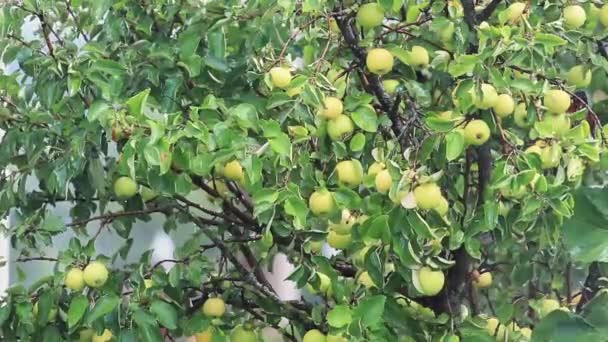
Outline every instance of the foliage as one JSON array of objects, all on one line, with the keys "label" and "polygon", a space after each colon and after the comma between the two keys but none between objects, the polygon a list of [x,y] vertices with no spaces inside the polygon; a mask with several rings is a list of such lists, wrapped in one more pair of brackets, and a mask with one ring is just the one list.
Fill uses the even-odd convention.
[{"label": "foliage", "polygon": [[[608,329],[606,281],[608,203],[602,186],[608,162],[602,121],[608,111],[606,47],[608,8],[600,2],[581,2],[586,17],[581,24],[580,9],[570,10],[565,26],[562,3],[536,0],[524,3],[448,1],[380,0],[357,17],[360,1],[314,0],[145,0],[23,0],[4,5],[0,12],[0,44],[5,70],[0,79],[2,143],[0,147],[0,211],[16,221],[6,231],[19,254],[16,262],[42,260],[54,263],[54,273],[30,286],[12,285],[0,308],[0,334],[5,341],[62,341],[107,331],[118,341],[155,341],[197,334],[220,341],[266,327],[278,328],[287,341],[326,334],[352,341],[457,341],[528,340],[526,327],[533,328],[533,341],[605,341]],[[133,242],[131,231],[135,221],[148,219],[162,215],[166,232],[197,226],[197,233],[176,251],[175,258],[151,265],[151,252],[144,253],[137,264],[123,264]],[[297,301],[281,301],[262,272],[282,252],[297,267],[289,277],[307,295]],[[123,243],[112,256],[96,253],[96,238],[111,231],[122,237]],[[74,234],[69,247],[55,256],[40,255],[55,237],[68,231]],[[68,203],[71,222],[66,224],[52,212],[57,203]],[[79,278],[64,284],[65,274],[72,268],[83,268],[85,288]],[[564,309],[546,313],[548,299],[557,299]],[[482,272],[492,272],[489,285],[475,286]],[[92,235],[86,225],[99,226]]]}]

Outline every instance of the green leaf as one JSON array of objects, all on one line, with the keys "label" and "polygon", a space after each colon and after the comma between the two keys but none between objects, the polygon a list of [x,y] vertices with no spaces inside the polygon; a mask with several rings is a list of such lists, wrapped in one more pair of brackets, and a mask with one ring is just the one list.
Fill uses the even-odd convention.
[{"label": "green leaf", "polygon": [[362,326],[366,327],[370,327],[374,326],[378,324],[383,320],[382,316],[383,316],[386,299],[386,297],[382,295],[376,295],[368,297],[364,297],[356,308],[353,317],[361,321]]},{"label": "green leaf", "polygon": [[537,342],[560,342],[583,341],[602,341],[603,339],[599,331],[593,326],[577,315],[560,310],[555,310],[543,319],[533,330],[532,341]]},{"label": "green leaf", "polygon": [[369,105],[364,105],[356,108],[354,112],[351,115],[353,122],[359,127],[364,130],[368,132],[376,132],[378,127],[378,117],[373,107]]},{"label": "green leaf", "polygon": [[154,300],[150,307],[150,311],[155,314],[158,321],[165,327],[172,330],[177,328],[177,324],[178,314],[176,309],[171,305],[163,301],[159,300]]},{"label": "green leaf", "polygon": [[97,301],[92,309],[88,314],[85,321],[87,325],[91,324],[96,320],[110,313],[115,310],[118,306],[120,302],[120,298],[113,294],[107,294],[102,297]]},{"label": "green leaf", "polygon": [[589,263],[593,261],[608,262],[608,219],[608,192],[603,188],[593,188],[581,187],[575,195],[575,200],[574,215],[564,223],[564,241],[574,260],[585,263]]},{"label": "green leaf", "polygon": [[252,105],[247,103],[243,103],[229,109],[230,114],[235,117],[240,127],[247,128],[251,128],[255,127],[258,120],[257,112],[256,107]]},{"label": "green leaf", "polygon": [[534,38],[535,38],[535,42],[542,44],[545,48],[553,48],[553,47],[565,45],[567,41],[558,36],[552,34],[536,32]]},{"label": "green leaf", "polygon": [[601,331],[604,336],[608,336],[608,293],[606,290],[602,290],[590,301],[585,305],[581,314],[587,321]]},{"label": "green leaf", "polygon": [[288,134],[282,133],[273,138],[269,139],[269,143],[273,151],[274,151],[278,154],[283,156],[287,156],[291,155],[292,146]]},{"label": "green leaf", "polygon": [[366,140],[366,136],[362,133],[356,133],[351,139],[349,145],[350,149],[354,152],[358,152],[362,151],[365,146]]},{"label": "green leaf", "polygon": [[87,119],[91,122],[106,119],[107,117],[108,112],[110,108],[109,104],[102,100],[98,100],[94,102],[93,102],[90,107],[87,113]]},{"label": "green leaf", "polygon": [[459,55],[455,61],[451,63],[448,69],[449,73],[454,77],[458,77],[468,73],[471,73],[480,62],[479,57],[475,55]]},{"label": "green leaf", "polygon": [[129,113],[137,117],[141,117],[144,109],[146,105],[148,97],[150,93],[150,89],[147,89],[130,98],[126,103]]},{"label": "green leaf", "polygon": [[72,299],[68,311],[68,327],[71,328],[75,326],[83,317],[89,305],[89,299],[84,295],[80,294]]},{"label": "green leaf", "polygon": [[465,145],[464,137],[462,131],[452,131],[445,136],[446,144],[446,158],[448,161],[452,161],[456,159],[463,153]]},{"label": "green leaf", "polygon": [[341,328],[349,325],[352,321],[352,315],[350,309],[347,305],[337,305],[331,310],[327,314],[327,321],[329,325],[335,328]]}]

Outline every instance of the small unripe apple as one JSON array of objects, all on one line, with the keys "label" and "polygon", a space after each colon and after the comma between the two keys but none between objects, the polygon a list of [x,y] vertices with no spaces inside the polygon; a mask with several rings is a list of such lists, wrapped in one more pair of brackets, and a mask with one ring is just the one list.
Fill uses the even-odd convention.
[{"label": "small unripe apple", "polygon": [[551,146],[543,147],[540,156],[543,168],[546,169],[554,168],[558,166],[560,162],[561,158],[561,147],[554,145]]},{"label": "small unripe apple", "polygon": [[291,81],[292,77],[291,73],[288,68],[280,67],[274,67],[269,71],[270,75],[271,81],[274,86],[279,88],[284,89],[288,87]]},{"label": "small unripe apple", "polygon": [[328,119],[334,119],[338,117],[343,111],[343,105],[341,100],[335,97],[326,97],[324,100],[324,104],[321,111],[321,115]]},{"label": "small unripe apple", "polygon": [[331,335],[327,335],[326,342],[348,342],[348,340],[347,338],[340,335],[333,335],[329,334]]},{"label": "small unripe apple", "polygon": [[153,200],[158,197],[158,193],[151,189],[145,186],[141,186],[139,191],[143,201],[146,202]]},{"label": "small unripe apple", "polygon": [[439,270],[435,271],[430,268],[425,266],[418,270],[418,281],[423,294],[427,296],[433,296],[440,292],[443,287],[445,281],[445,277],[442,271]]},{"label": "small unripe apple", "polygon": [[500,324],[500,322],[495,318],[489,318],[486,323],[486,330],[490,335],[495,336],[497,341],[504,341],[505,339],[506,329],[504,325]]},{"label": "small unripe apple", "polygon": [[368,3],[361,6],[358,11],[356,16],[357,24],[365,29],[370,29],[381,25],[384,19],[384,12],[383,8],[380,4],[376,3]]},{"label": "small unripe apple", "polygon": [[326,342],[326,336],[318,330],[317,329],[313,329],[306,332],[302,339],[302,342]]},{"label": "small unripe apple", "polygon": [[584,25],[586,18],[586,13],[582,6],[576,5],[572,5],[564,8],[563,12],[564,20],[566,27],[571,28],[578,28]]},{"label": "small unripe apple", "polygon": [[521,328],[520,331],[521,335],[527,337],[528,339],[531,338],[532,334],[532,330],[528,327],[523,327],[525,328]]},{"label": "small unripe apple", "polygon": [[540,304],[540,310],[539,315],[541,318],[544,317],[553,311],[557,310],[561,307],[558,301],[554,299],[545,299],[547,298],[543,299],[542,300]]},{"label": "small unripe apple", "polygon": [[540,146],[536,145],[531,145],[524,151],[527,155],[528,154],[534,153],[540,156],[542,153],[542,149]]},{"label": "small unripe apple", "polygon": [[133,197],[137,192],[137,184],[134,180],[129,177],[124,176],[118,178],[114,183],[113,188],[116,196],[121,199],[127,199]]},{"label": "small unripe apple", "polygon": [[510,5],[507,9],[508,15],[508,21],[512,24],[519,22],[523,14],[526,7],[526,3],[520,2],[515,2]]},{"label": "small unripe apple", "polygon": [[449,208],[449,204],[446,198],[442,196],[440,199],[439,205],[433,209],[439,214],[439,215],[443,217],[444,216],[448,213]]},{"label": "small unripe apple", "polygon": [[413,46],[410,52],[409,59],[409,63],[411,66],[420,67],[424,67],[428,65],[430,60],[428,52],[425,48],[421,46],[416,45],[414,46]]},{"label": "small unripe apple", "polygon": [[365,271],[361,273],[357,279],[357,282],[367,288],[377,287],[376,286],[371,277],[367,271]]},{"label": "small unripe apple", "polygon": [[66,273],[64,281],[66,287],[74,291],[81,291],[85,287],[84,272],[78,268],[72,268]]},{"label": "small unripe apple", "polygon": [[336,20],[334,19],[336,18],[331,17],[329,21],[329,30],[336,33],[340,32],[340,30]]},{"label": "small unripe apple", "polygon": [[490,287],[492,283],[492,274],[489,272],[485,272],[480,274],[478,278],[473,281],[474,286],[481,289]]},{"label": "small unripe apple", "polygon": [[336,169],[338,177],[339,182],[347,186],[351,187],[355,187],[361,184],[363,177],[363,170],[361,165],[358,160],[347,160],[339,162],[336,166]]},{"label": "small unripe apple", "polygon": [[351,134],[354,130],[354,124],[349,116],[344,114],[340,114],[334,119],[328,121],[327,125],[327,129],[328,135],[332,141],[336,141],[341,140]]},{"label": "small unripe apple", "polygon": [[587,87],[591,83],[592,77],[592,73],[590,67],[585,70],[585,66],[578,65],[571,68],[568,72],[566,76],[568,83],[578,88],[583,88]]},{"label": "small unripe apple", "polygon": [[100,262],[95,261],[88,264],[85,268],[83,273],[83,277],[85,282],[89,287],[96,288],[102,287],[106,282],[108,278],[109,274],[108,270],[104,264]]},{"label": "small unripe apple", "polygon": [[368,173],[366,174],[373,176],[377,175],[379,172],[385,169],[385,164],[381,162],[374,162],[368,169]]},{"label": "small unripe apple", "polygon": [[212,342],[213,338],[213,332],[212,328],[208,328],[208,329],[202,332],[197,333],[195,336],[196,342]]},{"label": "small unripe apple", "polygon": [[318,216],[325,215],[329,213],[334,210],[334,202],[333,195],[327,190],[324,189],[313,192],[309,199],[309,208],[313,214]]},{"label": "small unripe apple", "polygon": [[388,170],[384,169],[386,170],[379,171],[375,178],[375,182],[376,190],[381,193],[385,193],[391,188],[392,182],[392,178]]},{"label": "small unripe apple", "polygon": [[223,172],[224,176],[228,179],[239,182],[243,180],[244,179],[244,175],[243,168],[241,164],[238,160],[234,160],[229,162],[224,166]]},{"label": "small unripe apple", "polygon": [[333,231],[329,231],[328,235],[327,236],[327,242],[330,247],[337,249],[347,249],[350,245],[352,241],[352,236],[349,234],[338,234],[337,232]]},{"label": "small unripe apple", "polygon": [[606,4],[600,9],[599,16],[600,22],[602,23],[604,27],[608,27],[608,4]]},{"label": "small unripe apple", "polygon": [[475,89],[472,89],[472,95],[474,104],[476,108],[483,109],[488,109],[494,106],[498,99],[498,95],[495,88],[489,84],[485,83],[481,85],[481,97],[478,97],[477,93],[476,93]]},{"label": "small unripe apple", "polygon": [[230,341],[241,342],[256,342],[258,341],[258,337],[257,333],[253,330],[249,329],[242,325],[239,325],[232,330],[230,336]]},{"label": "small unripe apple", "polygon": [[571,105],[571,99],[569,94],[562,90],[553,89],[546,92],[544,96],[543,103],[546,108],[551,112],[556,113],[565,113]]},{"label": "small unripe apple", "polygon": [[316,254],[320,252],[321,251],[324,244],[324,242],[322,241],[309,241],[308,244],[309,248],[311,253]]},{"label": "small unripe apple", "polygon": [[395,94],[396,90],[399,85],[399,81],[392,79],[387,79],[389,80],[384,80],[382,83],[385,90],[389,95],[391,95]]},{"label": "small unripe apple", "polygon": [[526,104],[522,102],[517,105],[514,111],[514,121],[517,126],[521,128],[527,128],[531,126],[531,123],[529,119],[528,120],[528,115],[527,111]]},{"label": "small unripe apple", "polygon": [[551,113],[547,113],[541,122],[545,123],[549,123],[553,134],[558,137],[562,136],[570,130],[571,126],[571,122],[569,117],[563,113],[559,114]]},{"label": "small unripe apple", "polygon": [[393,56],[391,52],[385,49],[379,48],[374,48],[368,52],[366,59],[366,65],[369,71],[374,74],[383,75],[388,73],[392,70],[394,63]]},{"label": "small unripe apple", "polygon": [[490,136],[490,129],[486,123],[482,120],[476,119],[478,120],[473,120],[468,123],[467,124],[464,129],[464,139],[467,144],[472,145],[478,146],[482,145],[487,142]]},{"label": "small unripe apple", "polygon": [[496,115],[502,118],[506,117],[513,113],[515,107],[515,103],[511,95],[507,94],[500,94],[493,108]]},{"label": "small unripe apple", "polygon": [[219,317],[223,316],[226,310],[225,302],[220,298],[213,297],[207,299],[204,303],[202,309],[203,314],[208,317]]},{"label": "small unripe apple", "polygon": [[434,183],[425,183],[418,186],[414,189],[414,195],[416,202],[418,208],[423,209],[433,209],[440,205],[442,196],[440,188]]},{"label": "small unripe apple", "polygon": [[105,329],[102,334],[103,335],[94,335],[91,340],[91,342],[108,342],[112,340],[113,336],[113,335],[111,331],[107,329]]}]

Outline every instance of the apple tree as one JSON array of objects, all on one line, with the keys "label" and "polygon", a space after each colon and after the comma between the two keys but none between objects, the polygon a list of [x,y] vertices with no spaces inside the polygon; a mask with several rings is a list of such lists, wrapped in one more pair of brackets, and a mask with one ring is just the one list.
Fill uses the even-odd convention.
[{"label": "apple tree", "polygon": [[[53,272],[31,285],[14,282],[0,302],[0,335],[3,341],[169,341],[192,335],[198,341],[262,341],[262,329],[273,328],[287,341],[608,341],[608,232],[608,194],[603,188],[608,162],[603,124],[608,114],[608,6],[601,1],[401,0],[356,1],[342,0],[8,0],[0,10],[0,51],[5,68],[0,77],[1,145],[0,211],[13,219],[3,230],[17,251],[16,266],[36,260],[51,263]],[[176,249],[174,258],[152,263],[150,251],[140,255],[137,263],[124,263],[133,243],[134,223],[162,216],[165,231],[178,233],[186,227],[196,227],[196,233]],[[284,254],[295,269],[286,280],[302,291],[299,300],[282,300],[265,272],[277,254]],[[111,255],[96,251],[97,237],[112,233],[123,239]],[[43,251],[65,232],[72,235],[68,248],[54,256]],[[69,221],[56,216],[56,205],[69,205]]]}]

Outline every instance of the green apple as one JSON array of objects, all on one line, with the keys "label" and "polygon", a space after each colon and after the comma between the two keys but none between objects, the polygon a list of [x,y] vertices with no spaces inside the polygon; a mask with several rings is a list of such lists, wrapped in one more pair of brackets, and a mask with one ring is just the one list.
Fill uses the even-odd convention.
[{"label": "green apple", "polygon": [[344,114],[340,114],[334,119],[328,121],[327,126],[327,131],[329,136],[331,140],[336,141],[342,140],[345,137],[351,134],[354,130],[354,125],[350,117]]},{"label": "green apple", "polygon": [[478,278],[473,281],[474,286],[481,289],[490,287],[492,283],[493,280],[492,275],[490,272],[485,272],[480,274]]},{"label": "green apple", "polygon": [[124,176],[118,178],[114,183],[113,188],[116,196],[121,199],[127,199],[133,197],[137,192],[137,184],[134,180],[129,177]]},{"label": "green apple", "polygon": [[394,61],[392,53],[385,49],[379,48],[374,48],[368,52],[366,59],[366,65],[368,70],[372,73],[379,75],[383,75],[388,73],[393,69]]},{"label": "green apple", "polygon": [[316,254],[320,252],[321,251],[324,244],[324,242],[322,241],[309,241],[308,243],[309,249],[311,253]]},{"label": "green apple", "polygon": [[333,211],[335,206],[333,197],[332,193],[324,189],[313,192],[309,198],[309,208],[313,214],[318,216],[325,215]]},{"label": "green apple", "polygon": [[223,316],[226,310],[225,303],[222,298],[213,297],[207,299],[204,303],[202,307],[202,311],[205,316],[210,317],[219,317]]},{"label": "green apple", "polygon": [[388,170],[384,169],[386,170],[379,171],[375,178],[375,182],[376,190],[381,193],[385,193],[391,188],[392,182],[392,178]]},{"label": "green apple", "polygon": [[526,3],[522,2],[513,2],[507,9],[508,16],[508,20],[511,24],[515,24],[519,22],[522,17],[527,5]]},{"label": "green apple", "polygon": [[316,329],[311,329],[306,332],[302,339],[302,342],[326,342],[326,336],[318,330]]},{"label": "green apple", "polygon": [[591,69],[581,65],[578,65],[571,68],[568,72],[566,76],[568,83],[578,88],[584,88],[588,86],[591,82],[592,78],[592,74]]},{"label": "green apple", "polygon": [[352,236],[349,234],[338,234],[337,232],[333,231],[329,231],[328,235],[327,236],[327,242],[330,247],[337,249],[347,249],[351,244],[352,240]]},{"label": "green apple", "polygon": [[430,60],[430,58],[428,52],[425,48],[421,46],[416,45],[412,47],[412,48],[409,55],[409,60],[408,60],[410,65],[416,67],[424,67],[428,65]]},{"label": "green apple", "polygon": [[439,270],[435,271],[430,268],[425,266],[417,270],[418,274],[418,281],[423,294],[427,296],[433,296],[440,292],[444,285],[445,279],[443,272]]},{"label": "green apple", "polygon": [[551,113],[547,113],[543,119],[543,121],[549,121],[551,125],[553,134],[556,136],[562,136],[569,131],[571,127],[571,123],[570,119],[567,115],[563,113],[559,114]]},{"label": "green apple", "polygon": [[527,150],[523,151],[527,154],[529,154],[533,153],[538,155],[541,156],[542,152],[542,148],[539,146],[535,144],[536,145],[532,145],[525,149]]},{"label": "green apple", "polygon": [[381,25],[384,19],[384,9],[380,4],[376,3],[368,3],[361,6],[358,11],[356,16],[357,24],[367,30]]},{"label": "green apple", "polygon": [[487,142],[490,136],[490,129],[486,123],[482,120],[477,119],[471,121],[465,126],[464,131],[464,139],[466,144],[478,146],[482,145]]},{"label": "green apple", "polygon": [[433,209],[437,207],[441,204],[441,200],[442,196],[440,188],[434,183],[425,183],[417,186],[414,190],[414,195],[416,202],[418,208],[423,209]]},{"label": "green apple", "polygon": [[81,291],[85,286],[84,273],[81,269],[77,268],[71,268],[66,274],[64,280],[65,286],[70,289],[74,291]]},{"label": "green apple", "polygon": [[478,96],[474,88],[471,89],[471,93],[475,107],[482,109],[488,109],[494,106],[498,99],[498,95],[495,88],[489,84],[485,83],[481,85],[481,97]]},{"label": "green apple", "polygon": [[363,170],[361,165],[359,161],[353,159],[339,162],[335,167],[338,177],[339,182],[347,186],[352,187],[356,187],[360,185],[363,179]]},{"label": "green apple", "polygon": [[608,27],[608,4],[606,4],[602,6],[599,13],[599,18],[604,27]]},{"label": "green apple", "polygon": [[93,261],[86,266],[83,273],[83,277],[85,282],[89,287],[96,288],[102,287],[106,282],[108,280],[109,274],[108,270],[104,264],[97,261]]},{"label": "green apple", "polygon": [[582,6],[576,5],[571,5],[564,8],[563,13],[565,26],[568,28],[578,28],[584,25],[586,18],[586,13]]},{"label": "green apple", "polygon": [[553,89],[547,91],[544,96],[543,102],[544,106],[548,109],[549,112],[558,113],[565,113],[569,108],[571,104],[571,98],[569,94],[562,90]]},{"label": "green apple", "polygon": [[513,113],[515,107],[515,103],[512,97],[508,94],[500,94],[493,108],[496,115],[502,118],[506,117]]},{"label": "green apple", "polygon": [[213,328],[208,328],[208,329],[202,332],[195,334],[195,338],[196,342],[212,342],[213,338]]},{"label": "green apple", "polygon": [[227,179],[235,181],[240,182],[244,179],[244,175],[243,168],[241,164],[238,160],[235,160],[228,162],[224,167],[223,171],[224,177],[228,178]]},{"label": "green apple", "polygon": [[348,340],[347,338],[340,335],[333,335],[329,334],[331,335],[327,335],[326,342],[348,342]]},{"label": "green apple", "polygon": [[542,148],[541,154],[540,156],[543,168],[546,169],[554,168],[558,166],[561,160],[561,147],[558,145],[547,146]]},{"label": "green apple", "polygon": [[113,336],[112,332],[110,330],[106,329],[105,329],[101,335],[94,335],[91,340],[91,342],[108,342],[112,340]]},{"label": "green apple", "polygon": [[439,39],[445,44],[451,44],[453,41],[453,37],[455,30],[455,26],[453,22],[449,22],[448,25],[439,32]]},{"label": "green apple", "polygon": [[284,89],[288,87],[291,81],[292,77],[291,73],[288,68],[280,67],[273,67],[269,72],[271,81],[274,86],[279,88]]},{"label": "green apple", "polygon": [[399,81],[392,79],[387,79],[382,82],[384,88],[386,92],[390,95],[392,95],[396,93],[396,90],[400,83],[399,82]]},{"label": "green apple", "polygon": [[532,123],[530,121],[528,118],[527,107],[526,109],[526,104],[522,102],[518,104],[515,108],[514,113],[514,121],[516,125],[517,126],[521,128],[526,128],[530,127]]},{"label": "green apple", "polygon": [[321,115],[328,119],[335,119],[342,114],[343,110],[343,104],[341,100],[335,97],[325,97],[323,107],[320,111]]},{"label": "green apple", "polygon": [[[57,308],[51,308],[49,312],[48,311],[47,320],[49,322],[54,322],[56,318],[57,314]],[[38,302],[37,302],[34,304],[33,311],[34,316],[37,316],[39,311],[38,306]]]},{"label": "green apple", "polygon": [[239,342],[256,342],[258,341],[258,337],[257,333],[253,330],[249,329],[242,325],[239,325],[232,330],[230,336],[230,341]]},{"label": "green apple", "polygon": [[158,197],[158,193],[151,189],[145,186],[141,186],[139,191],[142,198],[144,202],[147,202],[153,200]]},{"label": "green apple", "polygon": [[380,162],[375,162],[368,168],[368,172],[367,174],[371,176],[376,176],[380,171],[384,170],[386,166],[384,163]]},{"label": "green apple", "polygon": [[523,327],[525,328],[521,328],[520,331],[521,335],[530,339],[532,335],[532,330],[528,327]]},{"label": "green apple", "polygon": [[446,198],[442,196],[441,196],[439,204],[434,209],[439,215],[443,217],[444,216],[448,213],[449,208],[449,204]]},{"label": "green apple", "polygon": [[525,185],[521,185],[516,189],[511,189],[510,187],[506,186],[501,188],[500,191],[501,195],[506,198],[511,199],[520,199],[525,195],[527,191],[527,187]]},{"label": "green apple", "polygon": [[560,308],[560,304],[557,300],[544,298],[545,299],[541,299],[539,316],[542,318],[544,317],[553,311],[557,310]]},{"label": "green apple", "polygon": [[342,209],[342,220],[338,223],[330,223],[328,228],[333,231],[341,235],[346,235],[351,233],[353,225],[356,221],[354,217],[350,215],[350,212],[346,209]]}]

